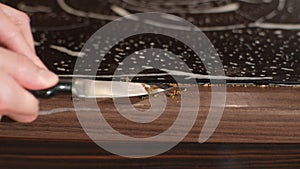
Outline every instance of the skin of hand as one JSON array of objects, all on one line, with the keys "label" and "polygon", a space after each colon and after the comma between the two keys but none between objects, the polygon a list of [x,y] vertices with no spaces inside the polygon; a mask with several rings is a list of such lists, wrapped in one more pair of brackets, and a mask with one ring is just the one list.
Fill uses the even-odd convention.
[{"label": "skin of hand", "polygon": [[25,89],[38,90],[48,88],[54,85],[58,82],[58,76],[49,71],[36,54],[34,46],[33,36],[32,36],[29,17],[24,13],[15,9],[0,3],[0,63],[0,115],[5,115],[17,121],[26,123],[34,121],[37,118],[39,110],[39,101],[29,92]]}]

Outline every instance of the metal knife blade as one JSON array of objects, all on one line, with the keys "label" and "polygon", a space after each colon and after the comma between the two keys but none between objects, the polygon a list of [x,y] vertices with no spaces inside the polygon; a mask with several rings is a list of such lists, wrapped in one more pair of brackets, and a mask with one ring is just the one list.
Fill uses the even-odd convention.
[{"label": "metal knife blade", "polygon": [[74,79],[73,83],[72,92],[79,97],[90,98],[112,98],[127,97],[140,96],[149,94],[147,90],[145,89],[150,85],[148,85],[141,83],[124,82],[112,81],[102,81],[83,79]]}]

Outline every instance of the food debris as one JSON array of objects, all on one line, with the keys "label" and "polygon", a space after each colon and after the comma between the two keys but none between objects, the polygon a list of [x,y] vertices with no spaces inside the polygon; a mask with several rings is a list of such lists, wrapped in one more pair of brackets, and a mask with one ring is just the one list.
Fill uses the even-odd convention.
[{"label": "food debris", "polygon": [[[143,85],[146,90],[148,94],[148,96],[143,96],[142,99],[148,99],[150,95],[157,97],[157,93],[161,92],[165,92],[165,93],[169,98],[174,99],[175,97],[175,96],[183,94],[181,93],[187,91],[187,88],[179,88],[178,84],[172,83],[170,83],[168,84],[153,85],[143,84]],[[171,90],[167,90],[170,88],[172,88]]]}]

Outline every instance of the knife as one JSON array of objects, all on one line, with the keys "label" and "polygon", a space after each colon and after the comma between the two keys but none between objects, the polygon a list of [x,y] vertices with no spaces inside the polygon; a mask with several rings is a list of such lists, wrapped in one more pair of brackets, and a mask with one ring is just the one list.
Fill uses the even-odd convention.
[{"label": "knife", "polygon": [[159,84],[161,85],[156,84],[150,85],[143,83],[128,82],[112,81],[107,81],[95,80],[79,78],[74,78],[72,79],[60,79],[57,85],[54,86],[54,87],[43,90],[30,91],[35,97],[40,98],[49,98],[53,97],[58,94],[68,93],[73,94],[78,97],[87,98],[114,98],[127,97],[142,96],[162,92],[167,90],[172,87],[165,84]]},{"label": "knife", "polygon": [[[154,94],[170,90],[174,87],[173,85],[163,84],[151,84],[141,83],[129,82],[109,81],[105,81],[85,79],[81,78],[65,79],[61,78],[58,83],[54,87],[43,90],[29,90],[32,94],[38,98],[50,98],[55,96],[58,94],[62,94],[66,93],[69,94],[73,94],[79,97],[88,98],[116,98],[127,97],[142,96]],[[8,118],[4,118],[6,122],[13,122]],[[2,121],[2,117],[0,114],[0,121]]]}]

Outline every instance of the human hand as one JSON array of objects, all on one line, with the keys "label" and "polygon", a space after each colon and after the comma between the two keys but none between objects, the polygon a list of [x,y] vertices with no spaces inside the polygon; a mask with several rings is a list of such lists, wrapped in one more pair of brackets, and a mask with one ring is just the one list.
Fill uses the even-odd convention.
[{"label": "human hand", "polygon": [[30,27],[30,21],[28,16],[24,13],[0,3],[0,45],[4,47],[0,47],[0,115],[5,115],[19,122],[31,122],[36,119],[39,109],[39,103],[37,99],[25,89],[38,90],[48,88],[54,85],[58,82],[58,78],[54,73],[50,72],[35,53],[34,43]]}]

